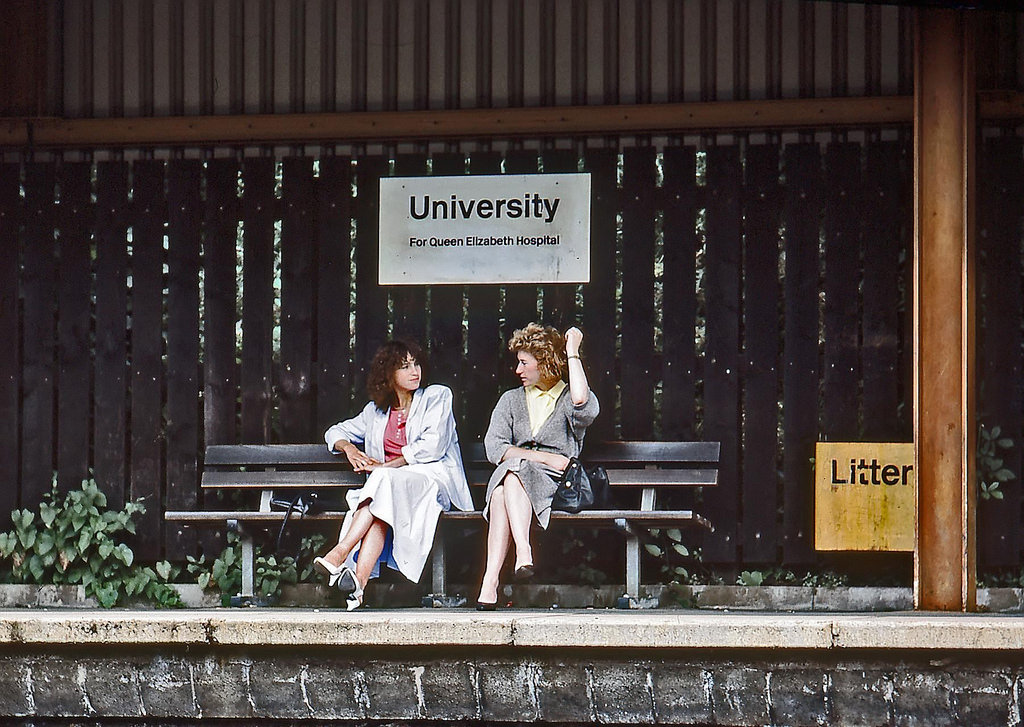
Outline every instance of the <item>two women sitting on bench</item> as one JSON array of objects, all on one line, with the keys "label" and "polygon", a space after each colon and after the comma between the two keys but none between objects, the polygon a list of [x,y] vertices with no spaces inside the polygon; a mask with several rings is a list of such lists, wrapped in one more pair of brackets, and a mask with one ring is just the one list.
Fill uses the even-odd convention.
[{"label": "two women sitting on bench", "polygon": [[[331,451],[345,455],[355,471],[369,473],[365,486],[346,495],[349,507],[336,547],[313,562],[316,569],[349,595],[347,603],[349,611],[362,605],[363,589],[382,562],[417,583],[430,551],[440,511],[450,509],[474,509],[462,464],[449,388],[435,384],[421,390],[423,351],[411,341],[393,341],[382,346],[375,355],[368,378],[371,400],[358,416],[329,427],[324,437]],[[563,336],[556,329],[532,323],[514,332],[508,347],[517,357],[516,373],[523,385],[503,394],[495,407],[484,441],[488,459],[497,466],[488,483],[484,516],[488,521],[487,564],[476,607],[484,611],[496,608],[500,571],[511,544],[516,544],[514,579],[524,582],[534,575],[530,531],[534,516],[542,529],[547,527],[558,476],[582,448],[584,433],[600,411],[596,396],[590,390],[578,351],[584,334],[572,327]],[[562,379],[568,371],[568,386]]]}]

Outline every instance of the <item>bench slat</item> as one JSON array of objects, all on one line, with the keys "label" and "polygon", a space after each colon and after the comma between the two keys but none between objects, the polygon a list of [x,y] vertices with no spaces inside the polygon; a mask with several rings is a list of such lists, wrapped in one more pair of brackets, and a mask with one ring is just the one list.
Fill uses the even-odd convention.
[{"label": "bench slat", "polygon": [[365,475],[347,470],[325,470],[321,471],[262,471],[248,472],[226,471],[204,471],[202,478],[202,487],[207,488],[227,487],[236,488],[316,487],[318,486],[359,487],[365,483]]},{"label": "bench slat", "polygon": [[[165,520],[175,522],[222,522],[228,520],[278,522],[279,523],[283,520],[285,513],[281,511],[264,512],[250,511],[167,511],[164,516]],[[301,516],[294,513],[289,522],[310,521],[339,521],[345,517],[346,512],[328,511],[312,515]]]},{"label": "bench slat", "polygon": [[[594,526],[612,524],[615,519],[625,519],[629,522],[648,527],[689,522],[710,527],[710,523],[700,516],[688,510],[658,511],[623,510],[587,510],[573,514],[552,510],[551,517],[552,521],[586,522]],[[259,522],[280,523],[284,518],[285,513],[279,511],[269,512],[237,511],[166,511],[164,518],[169,522],[215,523],[236,520],[247,522]],[[289,522],[337,521],[343,519],[346,513],[331,511],[303,517],[294,514]],[[453,510],[441,513],[441,519],[455,521],[477,521],[483,519],[480,511],[461,511]]]},{"label": "bench slat", "polygon": [[586,443],[583,450],[582,458],[586,463],[597,462],[605,464],[624,463],[718,463],[720,456],[720,442],[668,442],[646,441],[607,441]]},{"label": "bench slat", "polygon": [[607,469],[611,486],[717,486],[718,471],[714,469]]},{"label": "bench slat", "polygon": [[[700,463],[717,464],[720,456],[720,442],[607,441],[590,443],[584,446],[583,461],[611,465],[620,464],[677,463]],[[207,467],[284,466],[303,466],[332,467],[345,466],[345,459],[328,452],[325,445],[318,444],[272,445],[248,444],[244,445],[210,445],[206,448],[205,463]],[[464,459],[468,466],[482,465],[487,461],[481,443],[463,445]]]},{"label": "bench slat", "polygon": [[[206,488],[275,489],[319,487],[361,487],[365,480],[364,475],[346,470],[325,470],[321,471],[264,471],[248,472],[226,471],[204,471],[201,486]],[[717,486],[717,470],[711,469],[608,469],[611,486],[655,486],[659,487],[678,486],[692,487]],[[490,475],[490,470],[481,471],[469,470],[466,475],[472,487],[486,486]]]}]

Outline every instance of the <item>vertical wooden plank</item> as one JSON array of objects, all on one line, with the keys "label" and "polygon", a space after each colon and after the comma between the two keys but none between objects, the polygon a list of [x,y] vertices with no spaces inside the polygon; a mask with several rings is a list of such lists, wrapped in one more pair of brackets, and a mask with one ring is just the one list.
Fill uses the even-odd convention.
[{"label": "vertical wooden plank", "polygon": [[705,290],[706,310],[706,346],[704,376],[704,435],[706,439],[721,442],[719,486],[705,491],[703,506],[717,531],[705,540],[704,557],[710,562],[735,562],[738,545],[741,483],[739,477],[740,446],[739,349],[742,213],[740,204],[742,177],[738,146],[708,148],[707,157]]},{"label": "vertical wooden plank", "polygon": [[35,162],[25,166],[25,216],[23,262],[23,304],[22,353],[23,357],[21,503],[22,507],[35,507],[51,485],[54,465],[53,438],[53,401],[55,372],[55,285],[56,265],[53,229],[55,169],[51,163]]},{"label": "vertical wooden plank", "polygon": [[821,206],[820,190],[821,180],[819,147],[815,144],[791,144],[784,149],[784,170],[786,180],[783,219],[785,228],[784,335],[783,414],[783,559],[788,565],[806,563],[813,559],[813,520],[811,486],[813,473],[811,464],[818,427],[818,241]]},{"label": "vertical wooden plank", "polygon": [[658,377],[654,370],[654,272],[656,196],[655,181],[655,150],[651,147],[633,147],[625,150],[623,164],[622,247],[622,322],[621,393],[623,402],[621,430],[624,439],[649,439],[653,436],[654,413],[654,384]]},{"label": "vertical wooden plank", "polygon": [[243,185],[242,205],[244,228],[243,237],[242,345],[240,383],[241,387],[241,432],[243,443],[264,443],[270,441],[272,398],[272,364],[274,247],[273,232],[275,213],[274,187],[275,183],[275,166],[273,158],[246,158],[242,168]]},{"label": "vertical wooden plank", "polygon": [[748,146],[746,157],[746,183],[744,189],[744,229],[743,328],[744,334],[743,373],[742,514],[742,546],[744,562],[775,562],[777,558],[778,534],[778,455],[779,338],[780,285],[778,275],[779,257],[778,234],[780,221],[779,148],[775,145]]},{"label": "vertical wooden plank", "polygon": [[[203,440],[205,444],[235,444],[238,430],[239,399],[237,354],[238,338],[236,327],[239,317],[237,294],[237,243],[240,215],[238,162],[233,158],[215,158],[206,162],[205,201],[202,216],[202,236],[203,309],[200,324],[202,333],[203,367]],[[218,552],[223,546],[223,532],[211,528],[201,528],[198,534],[203,552]],[[202,506],[208,509],[221,509],[232,506],[226,504],[221,493],[199,492]],[[188,532],[188,528],[177,527],[174,532],[178,538]]]},{"label": "vertical wooden plank", "polygon": [[131,281],[131,401],[130,422],[131,444],[131,498],[144,498],[147,512],[138,524],[137,558],[154,558],[159,556],[162,539],[162,458],[163,436],[162,391],[164,380],[163,355],[163,304],[164,224],[166,217],[164,163],[159,161],[136,161],[133,166],[133,183]]},{"label": "vertical wooden plank", "polygon": [[[528,284],[505,285],[505,296],[503,338],[507,341],[514,330],[522,327],[532,321],[541,322],[537,304],[538,290],[537,286]],[[507,156],[505,163],[505,172],[509,174],[532,174],[538,172],[538,159],[536,151],[522,150],[510,152]]]},{"label": "vertical wooden plank", "polygon": [[668,440],[692,440],[695,436],[697,360],[695,350],[696,294],[695,289],[696,233],[696,150],[692,147],[668,147],[664,153],[664,211],[663,215],[664,243],[663,299],[662,436]]},{"label": "vertical wooden plank", "polygon": [[[166,489],[164,505],[167,509],[195,510],[198,501],[199,395],[199,285],[201,214],[200,188],[202,169],[199,160],[173,160],[168,166],[168,278],[167,309],[167,362]],[[182,535],[180,528],[167,527],[165,544],[166,556],[180,559],[196,549],[193,535]]]},{"label": "vertical wooden plank", "polygon": [[2,164],[0,168],[0,339],[6,343],[0,349],[0,512],[9,512],[18,506],[21,421],[19,401],[22,372],[20,358],[21,345],[19,299],[21,287],[19,279],[20,258],[19,249],[19,233],[22,222],[19,194],[20,169],[18,164]]},{"label": "vertical wooden plank", "polygon": [[319,433],[352,411],[352,381],[350,339],[351,252],[352,172],[351,158],[345,156],[322,158],[317,189],[319,254],[317,296],[317,432],[314,441],[319,441]]},{"label": "vertical wooden plank", "polygon": [[899,190],[899,207],[900,229],[905,231],[901,240],[900,271],[904,282],[902,286],[904,303],[900,318],[901,329],[903,333],[898,351],[901,388],[901,404],[897,418],[901,441],[912,441],[914,437],[914,409],[913,402],[914,374],[914,349],[912,332],[914,328],[913,279],[915,261],[914,228],[915,198],[914,187],[913,138],[902,137],[897,143],[901,149],[902,158],[908,161],[905,176],[906,181]]},{"label": "vertical wooden plank", "polygon": [[359,402],[365,390],[366,372],[375,350],[387,339],[387,292],[378,283],[379,179],[388,173],[388,158],[377,156],[367,156],[359,159],[357,170],[357,190],[355,204],[356,238],[355,379],[356,383],[355,398]]},{"label": "vertical wooden plank", "polygon": [[[421,345],[426,345],[426,322],[427,318],[426,287],[421,285],[406,285],[402,286],[391,286],[389,290],[394,312],[394,335],[412,338]],[[395,176],[402,177],[421,177],[427,175],[427,156],[420,154],[403,154],[396,157]]]},{"label": "vertical wooden plank", "polygon": [[861,190],[860,145],[851,143],[831,143],[826,150],[825,210],[824,227],[825,234],[823,394],[822,436],[829,441],[857,441],[860,437],[858,401],[859,397],[860,365],[859,361],[860,309],[858,295],[860,280],[860,221],[857,213]]},{"label": "vertical wooden plank", "polygon": [[601,405],[601,413],[590,429],[591,436],[597,439],[610,439],[616,436],[616,366],[615,362],[616,342],[616,219],[619,206],[617,183],[617,151],[611,148],[587,149],[584,155],[585,168],[592,174],[591,263],[591,281],[583,287],[584,304],[582,313],[584,338],[583,350],[589,382]]},{"label": "vertical wooden plank", "polygon": [[[463,380],[464,395],[460,433],[460,440],[464,443],[481,441],[499,392],[507,382],[508,358],[499,325],[500,286],[495,285],[473,285],[467,287],[467,360]],[[475,174],[496,174],[500,172],[501,158],[497,153],[477,152],[470,156],[470,173]]]},{"label": "vertical wooden plank", "polygon": [[204,299],[203,331],[204,359],[203,407],[205,444],[235,444],[237,431],[238,381],[236,358],[237,343],[236,322],[238,318],[236,270],[237,260],[236,247],[240,209],[238,195],[238,162],[232,158],[217,158],[207,162],[206,179],[206,203],[203,222],[204,238],[203,247]]},{"label": "vertical wooden plank", "polygon": [[312,390],[313,328],[313,312],[316,293],[316,277],[314,270],[318,244],[316,234],[312,160],[308,157],[286,158],[283,162],[283,209],[281,253],[281,343],[279,380],[281,441],[299,443],[314,441],[313,394]]},{"label": "vertical wooden plank", "polygon": [[127,243],[128,211],[128,165],[123,162],[102,162],[97,165],[96,210],[96,273],[94,393],[93,409],[94,473],[98,487],[104,492],[111,509],[120,509],[124,504],[127,467],[128,360],[127,309],[128,247]]},{"label": "vertical wooden plank", "polygon": [[[576,284],[558,284],[543,286],[543,319],[563,332],[570,326],[578,324],[575,295]],[[545,173],[576,173],[578,169],[577,155],[575,149],[554,149],[543,152],[542,162]]]},{"label": "vertical wooden plank", "polygon": [[863,432],[866,439],[880,441],[900,441],[899,410],[899,385],[902,372],[898,366],[899,336],[899,309],[907,309],[906,300],[901,303],[899,284],[900,250],[906,246],[900,201],[902,190],[910,188],[909,168],[899,141],[871,142],[867,149],[864,193],[860,198],[857,214],[863,226],[863,327],[861,351],[863,390]]},{"label": "vertical wooden plank", "polygon": [[[978,499],[978,541],[979,561],[987,568],[1017,566],[1020,561],[1020,527],[1022,466],[1022,373],[1021,358],[1022,336],[1020,327],[1022,304],[1021,236],[1022,212],[1020,201],[1024,196],[1024,169],[1021,138],[1008,136],[986,140],[982,147],[979,180],[979,281],[983,292],[979,356],[980,372],[978,409],[980,424],[990,432],[999,427],[1000,437],[1013,440],[1010,449],[998,448],[997,456],[1004,460],[1003,466],[1017,476],[1001,486],[1002,499]],[[984,473],[979,458],[979,475]]]},{"label": "vertical wooden plank", "polygon": [[[429,344],[432,372],[429,380],[448,385],[454,392],[456,416],[460,418],[465,411],[462,381],[463,341],[463,301],[464,285],[435,285],[430,292],[430,307]],[[465,174],[465,156],[461,153],[436,154],[433,159],[432,169],[434,175],[452,176]]]},{"label": "vertical wooden plank", "polygon": [[58,221],[59,228],[58,247],[59,251],[57,300],[58,306],[57,452],[59,485],[63,490],[78,489],[89,472],[89,421],[82,413],[89,410],[91,363],[91,257],[89,233],[91,226],[91,164],[78,162],[62,164],[58,176],[61,198]]}]

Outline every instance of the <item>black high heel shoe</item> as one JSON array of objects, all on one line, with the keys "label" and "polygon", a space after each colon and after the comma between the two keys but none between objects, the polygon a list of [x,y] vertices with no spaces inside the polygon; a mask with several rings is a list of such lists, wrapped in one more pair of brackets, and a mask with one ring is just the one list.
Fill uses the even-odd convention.
[{"label": "black high heel shoe", "polygon": [[495,611],[497,607],[497,602],[490,603],[482,602],[478,600],[476,603],[476,611]]},{"label": "black high heel shoe", "polygon": [[515,570],[512,578],[517,582],[523,583],[532,580],[535,574],[534,565],[530,564],[519,567]]}]

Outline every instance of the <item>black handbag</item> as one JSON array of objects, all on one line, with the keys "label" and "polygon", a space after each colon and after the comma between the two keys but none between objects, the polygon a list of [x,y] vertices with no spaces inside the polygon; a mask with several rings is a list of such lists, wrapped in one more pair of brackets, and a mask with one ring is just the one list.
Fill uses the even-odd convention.
[{"label": "black handbag", "polygon": [[602,506],[607,502],[609,485],[607,473],[601,465],[587,467],[577,458],[573,457],[558,480],[558,487],[552,500],[552,509],[572,513],[597,506]]},{"label": "black handbag", "polygon": [[286,520],[293,514],[297,514],[301,517],[316,514],[324,510],[321,504],[319,494],[316,490],[300,490],[293,498],[275,497],[271,499],[271,510],[286,512]]}]

